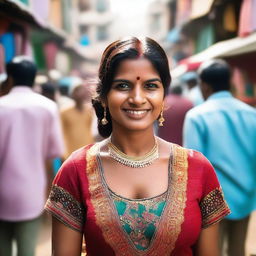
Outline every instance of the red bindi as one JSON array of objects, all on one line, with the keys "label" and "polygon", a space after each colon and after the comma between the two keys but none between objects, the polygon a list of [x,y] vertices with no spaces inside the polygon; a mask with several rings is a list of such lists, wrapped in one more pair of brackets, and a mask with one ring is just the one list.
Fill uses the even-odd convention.
[{"label": "red bindi", "polygon": [[138,77],[136,77],[137,80],[141,80],[140,79],[139,75]]}]

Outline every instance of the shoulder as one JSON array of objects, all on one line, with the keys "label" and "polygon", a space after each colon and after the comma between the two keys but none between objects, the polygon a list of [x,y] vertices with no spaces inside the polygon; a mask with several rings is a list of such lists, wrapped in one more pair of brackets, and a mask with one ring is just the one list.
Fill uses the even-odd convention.
[{"label": "shoulder", "polygon": [[189,148],[188,159],[188,168],[191,175],[191,177],[201,177],[202,181],[204,184],[208,184],[210,180],[211,181],[217,180],[216,179],[216,174],[214,169],[212,165],[208,159],[200,152],[190,149]]},{"label": "shoulder", "polygon": [[72,164],[74,165],[78,165],[81,164],[81,161],[83,164],[86,159],[86,157],[90,152],[95,145],[96,144],[90,144],[85,146],[84,146],[80,148],[73,152],[72,153],[68,159],[65,161],[67,161]]},{"label": "shoulder", "polygon": [[237,109],[243,110],[249,113],[256,114],[256,108],[253,107],[245,103],[238,99],[234,98],[233,99],[234,103]]},{"label": "shoulder", "polygon": [[212,166],[205,156],[201,153],[197,151],[190,149],[185,148],[174,144],[173,149],[172,163],[173,171],[178,175],[183,175],[183,174],[187,175],[189,184],[191,183],[189,182],[195,182],[200,186],[204,186],[202,185],[206,184],[209,179],[215,179],[215,174],[214,170]]},{"label": "shoulder", "polygon": [[207,169],[212,168],[212,166],[208,159],[200,152],[192,149],[185,148],[175,144],[173,144],[173,146],[174,156],[175,156],[181,159],[182,155],[185,162],[186,159],[189,169],[197,169],[197,170],[201,169],[202,171]]},{"label": "shoulder", "polygon": [[68,114],[73,112],[74,108],[74,106],[69,106],[61,108],[60,112],[62,116],[63,115],[68,115]]},{"label": "shoulder", "polygon": [[94,144],[90,144],[90,145],[85,146],[73,152],[63,163],[55,178],[55,182],[59,182],[63,180],[63,182],[69,181],[69,182],[77,180],[80,176],[85,174],[86,166],[86,157],[88,153],[88,152],[93,145]]},{"label": "shoulder", "polygon": [[196,117],[204,114],[210,111],[211,111],[214,106],[214,104],[210,101],[206,101],[194,107],[187,112],[187,116],[192,117]]},{"label": "shoulder", "polygon": [[199,166],[206,167],[210,164],[211,165],[208,159],[200,152],[195,150],[190,149],[186,149],[188,150],[188,158],[189,162],[194,164],[195,165]]},{"label": "shoulder", "polygon": [[2,96],[0,96],[0,103],[2,103],[9,99],[10,97],[10,92],[9,94]]},{"label": "shoulder", "polygon": [[7,105],[7,106],[12,103],[13,103],[13,94],[11,93],[6,94],[8,95],[0,96],[0,105],[3,106]]},{"label": "shoulder", "polygon": [[199,164],[209,160],[200,152],[189,148],[183,147],[179,145],[172,143],[173,150],[178,152],[176,153],[179,154],[186,154],[186,155],[189,160]]},{"label": "shoulder", "polygon": [[40,93],[32,92],[29,97],[30,97],[30,104],[32,104],[39,107],[49,111],[49,112],[56,113],[58,110],[57,104],[52,100],[51,100],[44,96],[39,94]]},{"label": "shoulder", "polygon": [[43,111],[43,113],[49,113],[54,114],[58,112],[57,104],[53,101],[43,96],[38,93],[31,90],[32,91],[26,92],[22,91],[18,93],[11,92],[7,95],[4,96],[0,98],[0,105],[8,107],[12,109],[21,109],[19,108],[25,109],[29,109],[33,110],[38,113],[38,110]]}]

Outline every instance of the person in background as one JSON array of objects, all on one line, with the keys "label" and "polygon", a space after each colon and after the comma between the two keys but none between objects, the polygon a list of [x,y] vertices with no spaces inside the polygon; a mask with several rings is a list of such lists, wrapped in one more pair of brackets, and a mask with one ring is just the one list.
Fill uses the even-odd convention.
[{"label": "person in background", "polygon": [[53,100],[52,101],[56,102],[56,89],[54,85],[50,83],[43,83],[41,86],[41,94],[49,99]]},{"label": "person in background", "polygon": [[61,119],[64,137],[66,148],[65,159],[74,151],[83,146],[94,142],[92,131],[93,114],[93,110],[90,101],[91,100],[90,93],[86,85],[76,85],[71,90],[71,98],[74,100],[75,104],[74,106],[68,107],[61,110]]},{"label": "person in background", "polygon": [[224,200],[220,187],[213,168],[202,154],[165,141],[155,136],[153,126],[156,119],[161,126],[164,121],[163,113],[164,105],[164,98],[167,93],[171,80],[167,56],[159,44],[150,38],[143,38],[130,37],[112,42],[104,51],[101,61],[99,71],[99,82],[97,88],[97,94],[93,101],[98,119],[98,128],[101,135],[107,139],[100,142],[83,147],[75,152],[64,162],[53,183],[52,191],[45,207],[53,216],[52,248],[54,256],[80,256],[83,233],[86,241],[87,256],[103,256],[118,255],[128,256],[135,255],[168,255],[179,256],[183,255],[210,256],[218,256],[218,222],[230,211]]},{"label": "person in background", "polygon": [[8,94],[11,88],[10,87],[10,83],[8,83],[7,79],[7,75],[5,73],[1,73],[0,76],[0,97],[5,95]]},{"label": "person in background", "polygon": [[[46,83],[41,84],[41,94],[51,100],[55,102],[56,102],[57,97],[56,96],[56,88],[54,84],[48,82]],[[63,159],[59,157],[58,157],[53,160],[53,170],[54,176],[55,176],[59,169],[63,161]]]},{"label": "person in background", "polygon": [[196,106],[204,102],[204,101],[198,82],[198,76],[196,72],[191,71],[186,73],[181,77],[181,81],[187,86],[186,90],[184,90],[185,92],[184,96],[186,97],[193,102],[194,106]]},{"label": "person in background", "polygon": [[199,70],[199,74],[201,81],[201,89],[206,102],[188,112],[185,119],[184,130],[184,146],[197,150],[204,154],[210,161],[215,169],[231,212],[221,224],[221,241],[227,240],[228,244],[227,256],[241,256],[245,255],[245,242],[249,217],[251,212],[256,208],[256,134],[256,110],[248,105],[234,98],[230,92],[230,88],[231,70],[227,63],[222,60],[215,59],[202,64]]},{"label": "person in background", "polygon": [[183,125],[185,117],[186,112],[189,110],[193,107],[193,103],[188,99],[183,96],[182,95],[182,90],[181,86],[177,85],[175,87],[171,87],[170,92],[170,94],[166,96],[165,101],[165,109],[163,113],[164,113],[165,122],[164,126],[160,126],[158,129],[158,133],[159,137],[164,139],[165,140],[182,146],[182,137]]},{"label": "person in background", "polygon": [[70,97],[70,86],[69,86],[65,84],[59,84],[58,89],[59,94],[58,95],[57,100],[57,104],[60,110],[70,107],[72,107],[76,104],[74,102]]},{"label": "person in background", "polygon": [[37,69],[35,64],[25,56],[16,56],[6,67],[8,83],[12,84],[12,88],[8,95],[0,97],[0,204],[0,255],[7,256],[12,256],[12,242],[16,240],[18,256],[31,256],[35,255],[35,248],[37,239],[37,235],[40,227],[40,216],[42,215],[45,202],[52,180],[52,170],[49,170],[53,158],[62,156],[63,152],[63,144],[57,106],[55,103],[40,94],[33,92],[33,87]]}]

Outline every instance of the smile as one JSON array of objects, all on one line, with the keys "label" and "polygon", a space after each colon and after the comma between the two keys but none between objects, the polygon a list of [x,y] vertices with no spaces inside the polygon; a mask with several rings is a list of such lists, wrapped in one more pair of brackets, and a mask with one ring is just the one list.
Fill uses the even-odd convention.
[{"label": "smile", "polygon": [[128,115],[129,117],[134,118],[141,118],[145,116],[147,114],[148,110],[130,110],[124,109],[124,110]]}]

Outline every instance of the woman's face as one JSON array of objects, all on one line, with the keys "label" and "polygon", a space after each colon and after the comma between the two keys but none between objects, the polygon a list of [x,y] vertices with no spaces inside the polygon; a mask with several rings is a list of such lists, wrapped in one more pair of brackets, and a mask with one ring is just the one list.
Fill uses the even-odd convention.
[{"label": "woman's face", "polygon": [[107,97],[106,105],[108,106],[112,119],[113,131],[117,128],[122,129],[138,131],[149,129],[152,129],[153,123],[159,116],[162,108],[164,94],[164,90],[162,82],[158,73],[154,68],[150,61],[144,58],[138,58],[140,59],[125,60],[120,63],[115,76],[114,77],[112,85]]}]

